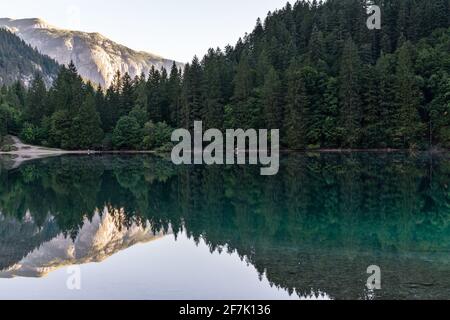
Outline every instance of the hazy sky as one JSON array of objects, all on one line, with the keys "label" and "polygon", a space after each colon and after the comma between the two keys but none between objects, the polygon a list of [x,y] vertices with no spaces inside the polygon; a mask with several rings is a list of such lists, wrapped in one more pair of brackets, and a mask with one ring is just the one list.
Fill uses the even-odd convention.
[{"label": "hazy sky", "polygon": [[53,25],[64,28],[74,29],[91,32],[99,32],[117,42],[128,46],[133,49],[149,51],[173,59],[183,62],[190,61],[195,54],[201,56],[211,47],[223,47],[228,44],[234,45],[239,37],[252,30],[258,17],[264,18],[268,12],[284,6],[288,0],[126,0],[16,0],[12,1],[0,0],[0,17],[21,18],[41,18]]}]

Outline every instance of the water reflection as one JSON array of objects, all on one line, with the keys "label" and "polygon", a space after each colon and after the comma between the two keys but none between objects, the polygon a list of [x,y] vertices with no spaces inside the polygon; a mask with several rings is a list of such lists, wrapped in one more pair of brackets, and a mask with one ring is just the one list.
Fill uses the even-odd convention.
[{"label": "water reflection", "polygon": [[[235,252],[275,286],[301,296],[324,295],[337,299],[396,298],[449,298],[450,284],[450,204],[449,200],[450,162],[443,156],[431,158],[425,155],[412,156],[399,154],[308,155],[292,154],[283,158],[280,173],[273,177],[261,177],[257,167],[176,167],[165,159],[149,156],[130,156],[62,157],[27,162],[18,167],[3,160],[0,175],[0,277],[25,276],[40,276],[62,265],[99,261],[136,243],[146,242],[172,232],[176,235],[183,233],[196,242],[204,241],[211,251]],[[383,290],[372,293],[365,291],[367,266],[380,265],[383,273]],[[232,273],[222,276],[233,278]]]},{"label": "water reflection", "polygon": [[[19,261],[9,266],[0,272],[0,278],[9,278],[18,276],[23,277],[42,277],[56,270],[65,266],[78,265],[95,262],[100,262],[116,253],[126,249],[138,243],[146,243],[150,241],[158,239],[167,233],[156,233],[147,225],[138,224],[134,223],[126,227],[123,226],[123,212],[116,210],[110,212],[106,207],[102,213],[96,212],[90,221],[85,217],[82,227],[79,230],[75,239],[61,233],[50,240],[43,242]],[[32,224],[32,218],[28,217],[24,220],[24,224]],[[39,233],[42,231],[35,227],[34,234]]]}]

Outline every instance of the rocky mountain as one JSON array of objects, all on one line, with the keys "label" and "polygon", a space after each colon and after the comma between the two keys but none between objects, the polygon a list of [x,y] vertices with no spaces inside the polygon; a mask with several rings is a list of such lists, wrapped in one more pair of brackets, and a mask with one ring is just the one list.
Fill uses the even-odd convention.
[{"label": "rocky mountain", "polygon": [[50,85],[56,77],[59,69],[59,66],[57,62],[47,56],[43,55],[12,33],[6,30],[0,29],[0,85],[4,84],[8,85],[18,80],[27,85],[30,83],[33,78],[35,73],[38,72],[42,74],[47,85]]},{"label": "rocky mountain", "polygon": [[110,85],[116,72],[119,71],[123,74],[127,72],[133,77],[142,73],[147,74],[154,65],[158,70],[162,67],[169,69],[172,67],[173,61],[147,52],[138,52],[117,43],[109,39],[98,33],[91,33],[67,30],[60,29],[51,25],[40,19],[23,19],[15,20],[3,17],[0,21],[0,27],[6,28],[20,37],[27,43],[36,48],[41,52],[51,57],[61,64],[67,64],[72,60],[75,64],[81,76],[103,86]]}]

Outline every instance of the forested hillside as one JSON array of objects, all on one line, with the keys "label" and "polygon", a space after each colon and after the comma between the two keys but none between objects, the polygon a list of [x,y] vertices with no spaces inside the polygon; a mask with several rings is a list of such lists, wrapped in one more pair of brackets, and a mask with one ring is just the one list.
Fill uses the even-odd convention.
[{"label": "forested hillside", "polygon": [[0,85],[10,85],[16,81],[20,81],[28,85],[37,71],[42,74],[49,86],[55,78],[59,70],[59,65],[52,59],[47,56],[41,54],[12,33],[4,29],[0,28]]},{"label": "forested hillside", "polygon": [[[211,49],[202,59],[196,58],[182,70],[151,70],[150,74],[132,79],[127,75],[117,75],[111,87],[106,90],[83,83],[72,64],[62,69],[52,88],[47,91],[40,76],[36,78],[23,103],[14,105],[21,115],[18,123],[11,126],[20,126],[21,136],[28,142],[71,149],[81,148],[126,149],[154,149],[165,145],[170,139],[171,128],[182,127],[190,128],[195,120],[203,120],[206,128],[280,128],[283,148],[299,150],[313,148],[397,148],[426,149],[432,147],[450,148],[450,57],[449,0],[385,0],[373,1],[382,7],[382,30],[369,30],[366,25],[368,5],[373,2],[362,0],[330,0],[323,3],[300,1],[268,14],[264,21],[258,20],[254,30],[238,41],[236,45],[220,49]],[[11,97],[15,87],[6,90]]]},{"label": "forested hillside", "polygon": [[0,133],[0,143],[4,135],[8,133],[19,134],[22,128],[26,101],[28,93],[25,87],[31,84],[37,73],[42,81],[44,91],[46,91],[45,85],[50,86],[58,74],[60,66],[52,59],[44,55],[42,55],[8,30],[0,28]]}]

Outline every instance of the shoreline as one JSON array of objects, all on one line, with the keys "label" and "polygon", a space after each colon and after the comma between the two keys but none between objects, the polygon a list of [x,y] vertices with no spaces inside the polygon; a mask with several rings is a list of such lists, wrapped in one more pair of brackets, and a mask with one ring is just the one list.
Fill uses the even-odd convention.
[{"label": "shoreline", "polygon": [[[12,143],[9,145],[14,149],[10,151],[0,151],[0,156],[8,155],[27,159],[51,156],[70,155],[82,155],[123,154],[165,154],[171,152],[160,152],[153,150],[109,150],[105,151],[101,150],[67,150],[50,148],[25,144],[20,141],[20,139],[14,136],[8,136]],[[386,148],[366,149],[357,148],[349,149],[323,148],[325,149],[307,149],[303,150],[281,149],[278,151],[281,153],[332,153],[336,154],[355,153],[434,153],[442,153],[449,152],[450,150],[442,149],[421,150],[401,149]],[[245,150],[246,153],[258,151]]]},{"label": "shoreline", "polygon": [[[4,157],[8,157],[12,169],[20,167],[23,164],[30,161],[48,158],[73,155],[76,156],[91,156],[114,155],[161,155],[170,154],[170,152],[163,152],[143,150],[113,150],[109,151],[71,150],[53,149],[42,147],[24,145],[25,147],[17,150],[13,150],[8,152],[0,151],[0,160],[4,160]],[[419,150],[397,149],[321,149],[299,150],[293,150],[286,149],[280,150],[280,154],[304,154],[302,155],[314,154],[318,155],[325,154],[347,155],[354,154],[370,153],[375,154],[407,154],[420,154],[427,153],[431,155],[443,154],[450,151],[450,150]],[[253,152],[255,151],[248,151],[245,153]]]},{"label": "shoreline", "polygon": [[[43,148],[40,150],[29,150],[7,151],[9,152],[0,151],[0,156],[6,155],[30,157],[34,156],[69,155],[80,155],[125,154],[168,154],[171,152],[161,152],[153,150],[111,150],[107,151],[89,150],[71,150],[47,149]],[[443,153],[450,152],[450,150],[421,150],[399,149],[320,149],[298,150],[283,149],[279,151],[281,154],[292,153],[332,153],[336,154],[353,153]],[[245,151],[245,153],[249,153],[249,151]]]},{"label": "shoreline", "polygon": [[44,150],[40,151],[12,151],[6,152],[0,151],[0,155],[25,156],[51,155],[84,155],[107,154],[155,154],[159,152],[155,151],[149,151],[145,150],[139,151],[102,151],[80,150],[76,150],[72,151],[68,150]]}]

